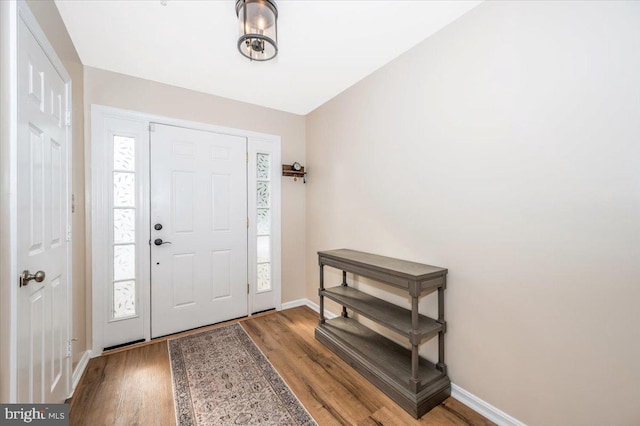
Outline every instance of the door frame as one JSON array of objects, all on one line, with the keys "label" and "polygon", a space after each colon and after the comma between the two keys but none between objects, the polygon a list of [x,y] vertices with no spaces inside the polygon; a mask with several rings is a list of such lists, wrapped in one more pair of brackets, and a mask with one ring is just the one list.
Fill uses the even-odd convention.
[{"label": "door frame", "polygon": [[[0,370],[6,372],[0,381],[0,401],[11,403],[17,402],[18,302],[18,275],[17,222],[19,213],[17,208],[18,86],[18,28],[20,18],[32,34],[66,85],[67,121],[66,129],[67,155],[65,219],[67,232],[67,254],[66,275],[68,283],[65,340],[69,346],[72,323],[72,299],[74,283],[72,273],[71,199],[72,189],[72,162],[73,142],[70,122],[72,115],[72,80],[25,1],[0,2],[0,109],[1,113],[0,138],[0,185],[2,189],[0,197],[0,292],[0,351]],[[68,397],[72,392],[72,362],[70,353],[66,358],[65,390]]]},{"label": "door frame", "polygon": [[[91,249],[89,267],[91,271],[92,351],[91,356],[96,357],[102,355],[104,344],[104,324],[108,321],[103,291],[109,284],[99,260],[107,258],[110,245],[102,212],[108,211],[111,202],[106,195],[110,169],[103,164],[102,157],[93,155],[103,144],[105,120],[122,120],[141,127],[141,136],[144,140],[137,148],[137,152],[145,166],[138,172],[146,177],[141,182],[136,181],[136,185],[147,198],[141,206],[142,222],[149,225],[139,231],[144,241],[150,240],[150,201],[149,197],[150,175],[150,127],[154,123],[243,137],[247,138],[247,151],[252,153],[252,147],[257,144],[269,144],[272,148],[274,164],[280,178],[281,150],[281,136],[198,122],[100,105],[92,104],[90,108],[91,116],[91,141],[85,148],[85,164],[86,188],[92,188],[88,198],[92,201],[87,204],[86,227],[92,231],[87,233],[87,246]],[[281,179],[274,179],[273,208],[273,223],[274,235],[272,244],[273,252],[273,269],[272,274],[275,309],[281,310]],[[144,341],[151,341],[151,287],[150,274],[145,273],[140,282],[140,295],[139,299],[143,324]],[[256,212],[248,211],[250,225],[247,238],[248,264],[256,257],[251,254],[251,240],[256,238],[255,221]],[[252,311],[253,295],[256,284],[248,296],[248,316]],[[136,250],[136,262],[144,261],[149,262],[149,255],[141,256]],[[252,279],[252,273],[248,273],[248,280]]]}]

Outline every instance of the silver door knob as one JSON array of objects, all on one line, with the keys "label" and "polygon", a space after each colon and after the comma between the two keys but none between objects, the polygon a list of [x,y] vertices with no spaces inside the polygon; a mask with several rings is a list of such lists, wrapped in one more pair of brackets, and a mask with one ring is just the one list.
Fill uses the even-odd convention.
[{"label": "silver door knob", "polygon": [[45,280],[46,275],[44,271],[38,271],[34,274],[30,274],[29,270],[24,270],[20,275],[20,287],[28,285],[29,281],[34,280],[37,282],[41,282]]}]

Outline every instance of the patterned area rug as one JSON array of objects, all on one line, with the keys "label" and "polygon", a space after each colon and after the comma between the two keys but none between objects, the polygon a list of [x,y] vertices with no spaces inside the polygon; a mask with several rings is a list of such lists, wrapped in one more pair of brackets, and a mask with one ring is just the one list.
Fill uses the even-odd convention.
[{"label": "patterned area rug", "polygon": [[213,425],[317,425],[290,389],[240,325],[236,323],[228,326],[175,339],[168,341],[174,389],[177,424],[181,426],[194,425],[204,426]]}]

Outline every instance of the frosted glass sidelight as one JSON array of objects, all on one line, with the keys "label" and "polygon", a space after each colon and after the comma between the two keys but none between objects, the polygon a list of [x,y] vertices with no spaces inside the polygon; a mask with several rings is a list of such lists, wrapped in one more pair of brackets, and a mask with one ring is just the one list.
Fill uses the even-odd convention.
[{"label": "frosted glass sidelight", "polygon": [[265,208],[258,208],[257,211],[257,235],[269,235],[271,232],[271,225],[270,210]]},{"label": "frosted glass sidelight", "polygon": [[257,239],[257,263],[265,263],[270,261],[270,236],[259,236]]},{"label": "frosted glass sidelight", "polygon": [[270,207],[270,182],[263,182],[259,181],[257,184],[257,207]]},{"label": "frosted glass sidelight", "polygon": [[133,171],[135,170],[135,139],[128,137],[114,136],[114,170]]},{"label": "frosted glass sidelight", "polygon": [[124,172],[113,172],[113,183],[114,207],[131,207],[135,206],[135,177],[134,173]]},{"label": "frosted glass sidelight", "polygon": [[257,153],[257,179],[270,179],[270,154],[265,154]]},{"label": "frosted glass sidelight", "polygon": [[122,245],[114,246],[114,255],[113,257],[114,261],[113,269],[114,275],[114,281],[133,279],[135,278],[135,245],[131,244],[127,245]]},{"label": "frosted glass sidelight", "polygon": [[116,319],[131,316],[136,314],[135,301],[136,292],[135,289],[135,281],[130,280],[128,281],[115,282],[113,285],[113,318]]},{"label": "frosted glass sidelight", "polygon": [[271,289],[271,271],[269,262],[262,264],[258,264],[257,267],[257,291],[259,292],[263,291],[267,291]]},{"label": "frosted glass sidelight", "polygon": [[113,223],[114,235],[114,243],[118,244],[127,243],[135,243],[135,209],[114,209]]},{"label": "frosted glass sidelight", "polygon": [[112,269],[113,273],[112,312],[112,319],[121,319],[136,315],[136,283],[135,279],[136,271],[136,248],[135,244],[136,210],[135,142],[135,138],[120,136],[113,136],[113,221],[111,225],[113,232],[113,260]]},{"label": "frosted glass sidelight", "polygon": [[256,251],[257,265],[257,292],[262,292],[271,290],[272,286],[271,281],[271,217],[270,200],[271,192],[270,181],[271,155],[264,153],[257,153],[256,171],[257,221],[256,231],[257,231]]}]

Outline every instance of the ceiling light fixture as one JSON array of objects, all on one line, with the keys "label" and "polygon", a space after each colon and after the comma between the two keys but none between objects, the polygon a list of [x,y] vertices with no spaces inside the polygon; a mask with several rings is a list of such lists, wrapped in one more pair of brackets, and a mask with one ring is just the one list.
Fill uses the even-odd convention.
[{"label": "ceiling light fixture", "polygon": [[267,61],[274,58],[278,54],[277,39],[277,23],[278,13],[277,6],[274,0],[237,0],[236,5],[236,11],[239,22],[240,32],[237,47],[241,54],[251,60],[260,61]]}]

